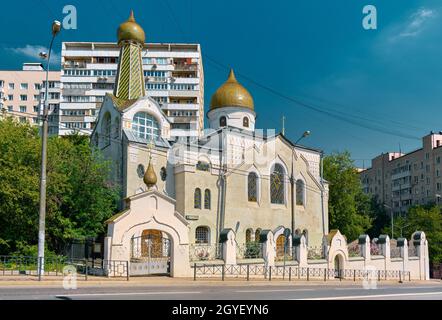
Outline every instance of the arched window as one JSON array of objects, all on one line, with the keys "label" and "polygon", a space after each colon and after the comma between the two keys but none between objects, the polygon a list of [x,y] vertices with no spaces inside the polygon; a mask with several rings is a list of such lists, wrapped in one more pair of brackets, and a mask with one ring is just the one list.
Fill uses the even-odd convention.
[{"label": "arched window", "polygon": [[196,188],[194,192],[194,208],[201,209],[201,189],[197,188]]},{"label": "arched window", "polygon": [[299,205],[304,205],[305,203],[304,195],[305,191],[305,185],[303,180],[299,179],[296,182],[296,204]]},{"label": "arched window", "polygon": [[270,189],[271,203],[276,204],[284,204],[285,187],[284,180],[284,171],[283,167],[279,164],[275,164],[274,167],[272,174],[271,172],[270,181]]},{"label": "arched window", "polygon": [[261,229],[259,227],[257,230],[256,228],[255,235],[255,242],[259,242],[260,240]]},{"label": "arched window", "polygon": [[196,228],[195,233],[195,243],[204,244],[208,244],[209,242],[209,237],[210,231],[209,233],[209,228],[204,226],[200,226]]},{"label": "arched window", "polygon": [[249,127],[249,118],[248,117],[244,117],[243,120],[243,127]]},{"label": "arched window", "polygon": [[137,112],[134,116],[132,122],[132,129],[135,135],[141,138],[148,140],[158,140],[160,133],[160,128],[158,123],[156,119],[151,115],[146,112]]},{"label": "arched window", "polygon": [[252,230],[252,228],[251,230],[250,228],[246,230],[245,238],[246,244],[251,242]]},{"label": "arched window", "polygon": [[211,209],[211,193],[209,189],[205,189],[204,198],[204,208],[207,209]]},{"label": "arched window", "polygon": [[114,138],[118,138],[119,136],[119,119],[117,116],[114,120],[114,132],[113,136]]},{"label": "arched window", "polygon": [[254,172],[250,172],[248,175],[248,201],[255,202],[257,201],[258,195],[257,183],[258,177],[256,173]]},{"label": "arched window", "polygon": [[111,116],[109,112],[106,112],[103,117],[102,129],[103,143],[103,147],[104,147],[110,144],[111,136]]},{"label": "arched window", "polygon": [[227,124],[226,118],[227,117],[224,116],[220,117],[219,122],[220,127],[225,127]]}]

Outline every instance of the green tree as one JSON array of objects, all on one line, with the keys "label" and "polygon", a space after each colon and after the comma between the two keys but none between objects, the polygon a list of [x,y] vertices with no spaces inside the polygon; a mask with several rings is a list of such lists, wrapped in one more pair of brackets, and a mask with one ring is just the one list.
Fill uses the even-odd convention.
[{"label": "green tree", "polygon": [[[430,261],[434,263],[437,262],[442,262],[442,216],[440,207],[436,205],[429,205],[427,206],[415,206],[410,208],[405,218],[403,219],[398,219],[398,226],[402,227],[403,236],[409,240],[413,232],[418,231],[424,231],[428,241]],[[400,228],[396,228],[396,219],[395,221],[395,235],[400,235]]]},{"label": "green tree", "polygon": [[330,229],[338,229],[351,241],[367,231],[371,227],[372,217],[371,219],[372,211],[371,200],[369,196],[363,193],[360,179],[349,152],[344,152],[340,153],[334,153],[328,156],[324,157],[324,177],[329,183],[329,219]]},{"label": "green tree", "polygon": [[[115,212],[118,199],[118,187],[108,183],[109,171],[109,163],[104,160],[98,150],[91,150],[88,137],[74,136],[62,138],[52,136],[48,142],[47,191],[46,238],[48,249],[61,253],[69,240],[75,238],[98,235],[105,231],[104,221]],[[41,141],[36,128],[9,120],[2,120],[0,124],[0,226],[0,253],[9,253],[25,247],[35,245],[37,241],[39,209],[38,205],[39,197],[40,151]]]}]

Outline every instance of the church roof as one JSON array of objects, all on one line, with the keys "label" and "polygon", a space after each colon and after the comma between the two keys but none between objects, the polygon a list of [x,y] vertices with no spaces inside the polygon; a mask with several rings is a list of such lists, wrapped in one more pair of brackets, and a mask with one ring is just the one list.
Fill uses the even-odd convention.
[{"label": "church roof", "polygon": [[123,111],[128,108],[132,106],[138,99],[131,99],[129,100],[117,97],[111,93],[106,93],[106,95],[110,95],[109,96],[112,100],[114,104],[119,111]]},{"label": "church roof", "polygon": [[254,110],[254,104],[253,99],[251,95],[246,88],[241,85],[237,80],[233,71],[233,69],[231,69],[229,76],[226,82],[221,85],[212,96],[210,106],[210,110],[226,107],[242,107]]},{"label": "church roof", "polygon": [[[134,132],[130,129],[123,129],[123,131],[129,141],[132,142],[143,144],[149,144],[150,140],[145,139],[138,136],[134,134]],[[155,146],[157,147],[170,148],[170,144],[168,141],[161,137],[159,137],[159,139],[154,141]]]}]

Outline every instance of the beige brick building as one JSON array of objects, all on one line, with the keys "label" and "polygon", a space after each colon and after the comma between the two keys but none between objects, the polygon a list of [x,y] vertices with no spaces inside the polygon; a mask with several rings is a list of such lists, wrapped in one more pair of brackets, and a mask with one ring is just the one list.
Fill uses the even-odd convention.
[{"label": "beige brick building", "polygon": [[[0,108],[2,112],[2,116],[11,116],[21,122],[27,122],[33,124],[38,124],[38,119],[39,105],[44,99],[44,93],[45,71],[41,63],[24,63],[22,70],[0,70]],[[49,71],[49,78],[48,100],[49,106],[49,134],[57,134],[60,91],[60,71]]]},{"label": "beige brick building", "polygon": [[405,213],[411,205],[435,203],[441,203],[442,189],[442,166],[441,162],[442,154],[442,132],[436,133],[432,132],[422,138],[422,147],[406,154],[395,152],[384,153],[372,159],[371,168],[359,172],[365,193],[370,194],[376,197],[380,203],[384,203],[389,209],[392,208],[395,213],[401,212]]}]

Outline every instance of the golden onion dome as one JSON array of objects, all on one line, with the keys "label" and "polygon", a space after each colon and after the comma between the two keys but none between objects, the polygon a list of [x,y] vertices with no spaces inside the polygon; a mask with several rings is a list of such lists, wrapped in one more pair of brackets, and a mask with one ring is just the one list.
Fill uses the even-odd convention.
[{"label": "golden onion dome", "polygon": [[157,177],[153,167],[151,163],[151,161],[149,161],[149,164],[147,169],[144,175],[143,180],[149,189],[157,184]]},{"label": "golden onion dome", "polygon": [[254,104],[253,99],[248,90],[241,85],[237,80],[234,73],[233,69],[231,69],[229,76],[227,80],[224,84],[220,86],[214,94],[211,99],[210,110],[225,107],[244,107],[249,109],[254,110]]},{"label": "golden onion dome", "polygon": [[143,29],[140,25],[136,23],[133,12],[133,10],[131,10],[130,16],[127,21],[123,22],[119,27],[117,31],[118,43],[122,41],[134,41],[139,43],[144,44],[145,40],[145,33]]}]

